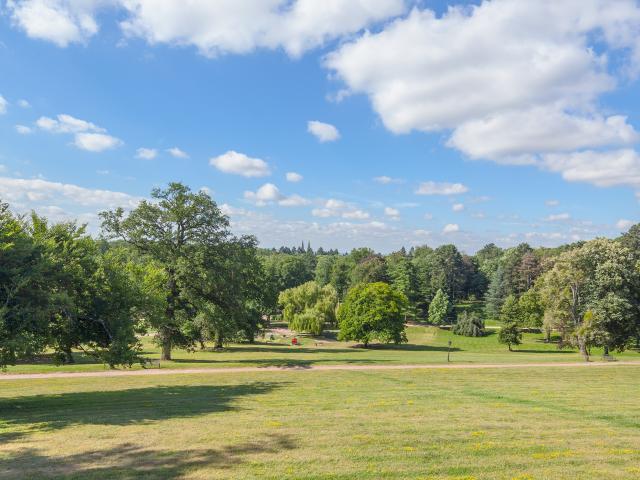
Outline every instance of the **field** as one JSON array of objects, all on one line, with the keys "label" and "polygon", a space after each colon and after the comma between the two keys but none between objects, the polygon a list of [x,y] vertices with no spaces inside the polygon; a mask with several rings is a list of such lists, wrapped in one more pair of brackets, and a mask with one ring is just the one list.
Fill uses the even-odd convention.
[{"label": "field", "polygon": [[447,479],[631,479],[640,477],[640,367],[619,365],[614,367],[447,370],[264,372],[238,374],[192,375],[91,379],[4,380],[0,389],[0,478],[63,478],[86,479],[136,478],[208,478]]},{"label": "field", "polygon": [[[506,346],[498,343],[496,330],[489,329],[487,337],[471,338],[454,335],[448,331],[433,327],[413,326],[407,329],[409,343],[404,345],[385,345],[367,349],[355,347],[353,343],[337,342],[330,337],[319,339],[300,337],[302,345],[295,347],[290,345],[290,337],[275,336],[274,340],[262,339],[254,345],[232,345],[220,352],[211,350],[190,352],[175,349],[172,362],[161,362],[161,368],[208,368],[280,366],[278,367],[342,364],[364,365],[371,364],[439,364],[447,362],[448,341],[452,342],[450,357],[453,363],[529,363],[552,362],[578,362],[583,360],[577,351],[568,349],[558,350],[555,343],[544,343],[542,334],[524,334],[524,342],[513,352],[509,352]],[[49,358],[8,368],[8,373],[42,373],[64,371],[103,371],[105,366],[77,353],[77,364],[59,367],[52,364]],[[150,337],[145,337],[143,341],[145,356],[159,359],[159,350]],[[640,360],[640,354],[634,350],[614,355],[621,360]],[[593,350],[594,359],[598,359],[602,351]]]}]

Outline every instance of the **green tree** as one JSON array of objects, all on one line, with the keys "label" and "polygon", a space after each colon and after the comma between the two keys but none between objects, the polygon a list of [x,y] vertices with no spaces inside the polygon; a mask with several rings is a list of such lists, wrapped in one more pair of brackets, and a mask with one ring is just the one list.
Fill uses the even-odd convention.
[{"label": "green tree", "polygon": [[337,304],[337,293],[331,285],[319,286],[316,282],[312,281],[284,291],[280,293],[278,301],[283,308],[283,319],[288,322],[291,329],[300,332],[308,332],[318,336],[322,333],[325,323],[335,323],[335,312]]},{"label": "green tree", "polygon": [[189,271],[194,253],[204,248],[213,256],[219,251],[218,247],[230,238],[228,218],[221,212],[210,196],[202,191],[195,193],[182,183],[170,183],[166,189],[155,188],[151,193],[152,201],[144,200],[126,216],[123,208],[101,213],[103,232],[109,238],[122,240],[134,247],[141,254],[146,255],[155,260],[165,271],[167,283],[165,288],[166,298],[166,306],[165,315],[155,327],[162,347],[161,359],[170,361],[172,347],[176,345],[189,346],[192,340],[183,334],[184,323],[193,318],[194,310],[187,305],[183,296],[185,278],[181,273]]},{"label": "green tree", "polygon": [[355,265],[351,273],[351,284],[383,282],[388,283],[389,279],[386,261],[381,255],[371,255],[363,259]]},{"label": "green tree", "polygon": [[322,255],[317,257],[314,279],[321,287],[331,282],[331,275],[334,262],[335,263],[337,256],[333,255]]},{"label": "green tree", "polygon": [[488,319],[499,319],[500,313],[506,294],[503,270],[502,266],[499,265],[492,275],[490,281],[485,297],[485,314]]},{"label": "green tree", "polygon": [[450,304],[449,299],[446,294],[442,289],[439,289],[431,302],[429,306],[429,312],[428,319],[431,324],[437,325],[441,325],[445,323],[450,309]]},{"label": "green tree", "polygon": [[404,326],[403,312],[406,307],[408,301],[405,296],[385,283],[379,282],[368,284],[359,284],[350,289],[343,303],[338,310],[338,322],[340,330],[338,338],[342,340],[362,341],[366,348],[374,339],[387,343],[392,342],[396,343],[407,342]]},{"label": "green tree", "polygon": [[509,322],[501,327],[499,331],[498,338],[499,343],[508,345],[509,351],[512,351],[512,345],[520,345],[522,342],[522,335],[515,322]]},{"label": "green tree", "polygon": [[517,297],[514,295],[509,295],[505,300],[501,308],[500,315],[500,321],[505,324],[511,323],[522,324],[522,315]]},{"label": "green tree", "polygon": [[470,337],[480,337],[485,335],[485,326],[484,322],[480,317],[473,313],[463,312],[463,313],[457,323],[453,326],[452,330],[453,334]]},{"label": "green tree", "polygon": [[530,288],[518,300],[518,310],[520,317],[520,321],[519,323],[521,327],[536,328],[540,328],[543,326],[544,310],[538,291],[534,288]]}]

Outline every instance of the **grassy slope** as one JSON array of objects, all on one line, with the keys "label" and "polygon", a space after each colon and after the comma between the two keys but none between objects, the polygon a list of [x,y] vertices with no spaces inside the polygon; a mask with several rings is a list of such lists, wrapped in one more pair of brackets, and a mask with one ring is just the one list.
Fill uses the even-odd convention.
[{"label": "grassy slope", "polygon": [[0,478],[63,478],[86,479],[136,478],[208,478],[455,479],[499,480],[508,479],[627,479],[640,478],[640,367],[621,366],[612,368],[571,369],[473,370],[443,371],[432,370],[309,372],[263,372],[259,373],[126,378],[21,380],[3,382],[0,389]]},{"label": "grassy slope", "polygon": [[[409,344],[397,346],[393,345],[369,349],[353,348],[353,344],[324,340],[319,341],[312,338],[302,338],[302,347],[292,347],[287,343],[290,339],[276,338],[276,343],[251,345],[233,345],[221,352],[209,351],[190,352],[175,350],[173,362],[163,362],[161,368],[253,366],[282,366],[328,364],[408,364],[445,363],[447,358],[447,341],[452,340],[452,361],[459,363],[516,363],[581,361],[577,351],[567,350],[557,350],[556,345],[543,343],[541,334],[524,334],[524,342],[516,352],[508,352],[506,346],[498,344],[496,330],[490,330],[488,336],[481,338],[469,338],[454,335],[448,331],[432,327],[415,326],[407,329]],[[58,367],[48,363],[25,364],[7,368],[9,373],[21,373],[104,370],[104,366],[78,356],[79,361],[87,363]],[[145,355],[159,359],[159,351],[150,338],[144,338]],[[640,359],[640,354],[631,351],[615,356],[622,359]],[[601,353],[594,351],[594,359]]]}]

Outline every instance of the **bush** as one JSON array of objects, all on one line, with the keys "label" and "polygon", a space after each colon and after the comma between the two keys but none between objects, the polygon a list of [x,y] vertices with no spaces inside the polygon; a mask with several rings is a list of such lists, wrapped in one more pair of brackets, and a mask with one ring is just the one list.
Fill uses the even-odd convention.
[{"label": "bush", "polygon": [[520,345],[522,342],[522,334],[518,328],[517,324],[515,322],[511,322],[506,324],[501,328],[499,332],[498,339],[499,343],[503,344],[507,344],[509,351],[512,351],[512,345]]},{"label": "bush", "polygon": [[323,330],[325,322],[325,315],[313,308],[312,308],[302,311],[304,312],[294,314],[293,318],[289,321],[289,329],[299,332],[308,332],[314,335],[320,335]]},{"label": "bush", "polygon": [[474,314],[469,314],[468,312],[464,312],[461,316],[460,320],[453,326],[452,330],[453,334],[470,337],[480,337],[485,335],[485,326],[484,321]]},{"label": "bush", "polygon": [[387,343],[391,342],[398,343],[407,341],[404,326],[403,312],[409,302],[403,293],[397,291],[385,283],[377,282],[368,284],[359,284],[349,290],[338,312],[338,321],[340,330],[338,338],[342,340],[351,340],[364,342],[365,347],[374,339]]}]

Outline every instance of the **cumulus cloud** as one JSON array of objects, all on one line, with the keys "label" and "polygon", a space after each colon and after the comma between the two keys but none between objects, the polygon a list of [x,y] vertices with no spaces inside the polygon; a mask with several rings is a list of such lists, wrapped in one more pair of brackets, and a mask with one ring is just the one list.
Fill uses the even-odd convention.
[{"label": "cumulus cloud", "polygon": [[392,219],[399,219],[400,215],[400,211],[398,209],[390,207],[385,207],[384,212],[384,214]]},{"label": "cumulus cloud", "polygon": [[95,18],[96,11],[102,4],[111,3],[107,0],[8,0],[7,5],[13,24],[21,29],[31,38],[49,41],[61,47],[65,47],[72,43],[84,42],[98,32],[99,28]]},{"label": "cumulus cloud", "polygon": [[297,183],[303,180],[303,176],[298,173],[294,172],[287,172],[286,175],[286,180],[289,182]]},{"label": "cumulus cloud", "polygon": [[22,108],[30,108],[31,106],[29,102],[25,99],[20,99],[17,101],[17,105]]},{"label": "cumulus cloud", "polygon": [[452,210],[455,212],[460,212],[464,210],[465,208],[464,204],[460,203],[455,203],[457,204],[452,205]]},{"label": "cumulus cloud", "polygon": [[346,219],[356,219],[360,220],[367,219],[371,216],[370,215],[369,213],[362,210],[351,210],[342,213],[342,217]]},{"label": "cumulus cloud", "polygon": [[270,168],[264,160],[250,157],[245,154],[230,150],[223,154],[209,160],[210,165],[225,173],[240,175],[246,177],[263,177],[271,174]]},{"label": "cumulus cloud", "polygon": [[258,206],[265,206],[274,203],[286,207],[296,207],[310,204],[310,201],[301,196],[296,194],[289,196],[282,194],[278,187],[271,183],[267,183],[258,188],[256,192],[250,191],[244,191],[244,198]]},{"label": "cumulus cloud", "polygon": [[175,158],[185,159],[189,158],[189,155],[178,147],[174,147],[167,149],[168,153]]},{"label": "cumulus cloud", "polygon": [[92,123],[72,116],[67,114],[60,114],[54,119],[49,117],[43,116],[36,121],[36,125],[42,130],[58,134],[74,134],[74,145],[78,148],[93,152],[99,152],[117,147],[123,144],[121,140],[106,133],[106,130]]},{"label": "cumulus cloud", "polygon": [[550,199],[545,201],[545,205],[549,207],[554,207],[559,205],[560,203],[559,201],[554,199]]},{"label": "cumulus cloud", "polygon": [[309,121],[307,125],[307,129],[309,133],[313,134],[320,142],[330,142],[338,140],[340,138],[340,134],[337,128],[331,124],[325,123],[318,121]]},{"label": "cumulus cloud", "polygon": [[366,211],[362,210],[351,204],[338,199],[329,199],[324,202],[321,208],[316,208],[311,211],[313,216],[322,218],[337,217],[348,219],[362,220],[370,218],[370,214]]},{"label": "cumulus cloud", "polygon": [[428,181],[420,184],[415,193],[419,195],[452,195],[463,194],[469,191],[468,187],[460,183],[438,182]]},{"label": "cumulus cloud", "polygon": [[5,98],[1,95],[0,96],[0,114],[2,114],[6,113],[8,103]]},{"label": "cumulus cloud", "polygon": [[193,45],[204,55],[211,57],[227,53],[248,53],[258,48],[283,48],[289,55],[296,57],[310,49],[322,45],[327,41],[358,31],[374,23],[403,12],[406,8],[403,0],[333,0],[319,2],[315,0],[247,0],[240,2],[233,0],[192,0],[187,4],[178,0],[165,0],[160,9],[156,0],[129,0],[123,3],[129,14],[121,24],[123,31],[130,36],[141,37],[151,44],[164,43],[176,45]]},{"label": "cumulus cloud", "polygon": [[457,224],[446,224],[443,229],[443,233],[446,234],[454,233],[459,231],[459,225]]},{"label": "cumulus cloud", "polygon": [[136,158],[147,160],[151,160],[156,158],[158,154],[158,150],[151,148],[147,148],[141,147],[136,150]]},{"label": "cumulus cloud", "polygon": [[[378,32],[366,34],[344,44],[326,58],[325,64],[341,78],[351,93],[366,94],[385,126],[394,133],[452,131],[447,144],[471,157],[512,164],[532,164],[548,169],[549,155],[578,154],[585,150],[621,148],[638,142],[638,132],[623,116],[603,114],[597,102],[603,93],[613,90],[623,77],[637,76],[640,70],[640,6],[633,0],[620,0],[613,5],[605,0],[568,0],[560,2],[542,2],[535,0],[503,0],[449,8],[442,16],[428,9],[414,8],[408,16],[396,20]],[[550,167],[567,177],[577,177],[576,173]],[[611,175],[601,171],[595,181]]]},{"label": "cumulus cloud", "polygon": [[97,133],[77,133],[75,136],[74,145],[80,149],[93,152],[100,152],[118,147],[118,146],[122,145],[122,141],[114,137],[107,134]]}]

